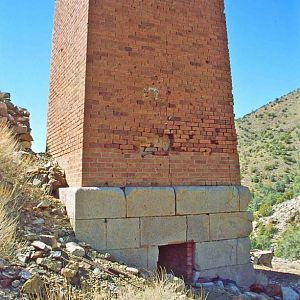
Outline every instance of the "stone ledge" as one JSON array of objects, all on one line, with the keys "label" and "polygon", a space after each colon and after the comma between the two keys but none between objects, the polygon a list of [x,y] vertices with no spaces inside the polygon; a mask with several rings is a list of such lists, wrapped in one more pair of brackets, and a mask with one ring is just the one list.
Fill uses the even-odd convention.
[{"label": "stone ledge", "polygon": [[127,264],[127,265],[147,269],[148,267],[148,250],[146,247],[144,248],[120,249],[114,250],[114,249],[106,251],[109,253],[119,261],[119,262]]},{"label": "stone ledge", "polygon": [[242,238],[238,239],[237,250],[237,264],[245,264],[250,263],[250,258],[251,242],[249,237],[244,237],[246,238]]},{"label": "stone ledge", "polygon": [[231,212],[235,212],[239,211],[239,196],[237,188],[234,186],[174,186],[176,198],[176,215],[204,214],[209,213]]},{"label": "stone ledge", "polygon": [[73,225],[75,233],[77,239],[85,242],[89,244],[94,248],[98,250],[106,250],[107,246],[106,244],[107,226],[105,219],[98,219],[94,220],[72,220]]},{"label": "stone ledge", "polygon": [[185,242],[187,239],[186,234],[187,230],[186,217],[184,216],[172,216],[168,217],[144,217],[140,218],[141,242],[141,246],[145,246],[154,245],[152,246],[161,245],[165,245],[169,243],[176,243]]},{"label": "stone ledge", "polygon": [[59,190],[60,197],[66,206],[67,212],[70,218],[75,219],[87,219],[110,218],[119,218],[126,217],[126,202],[124,193],[121,188],[107,187],[95,188],[86,187],[88,188],[64,188]]},{"label": "stone ledge", "polygon": [[220,213],[210,214],[210,228],[211,240],[222,240],[234,238],[238,238],[247,237],[251,233],[252,229],[252,222],[253,218],[250,212],[234,212],[230,213]]},{"label": "stone ledge", "polygon": [[256,279],[256,278],[254,269],[252,263],[246,263],[248,264],[243,264],[230,266],[226,266],[207,270],[201,270],[201,276],[206,277],[216,277],[218,276],[222,278],[229,278],[232,280],[236,281],[237,284],[242,287],[248,287],[257,280]]},{"label": "stone ledge", "polygon": [[241,186],[177,186],[173,187],[126,187],[125,192],[120,188],[115,187],[87,188],[64,188],[60,189],[60,198],[66,206],[69,217],[73,219],[121,218],[126,217],[146,217],[180,215],[195,215],[211,213],[221,213],[245,211],[251,198],[251,194],[248,188]]},{"label": "stone ledge", "polygon": [[201,242],[210,240],[210,230],[209,219],[209,215],[203,214],[201,215],[191,215],[187,216],[187,241]]},{"label": "stone ledge", "polygon": [[140,237],[139,218],[123,218],[121,219],[107,219],[107,249],[115,249],[136,248],[140,248]]},{"label": "stone ledge", "polygon": [[175,215],[175,196],[174,189],[170,187],[126,187],[125,191],[127,206],[127,217],[164,216],[168,216]]},{"label": "stone ledge", "polygon": [[232,265],[237,265],[237,239],[230,239],[232,240],[215,241],[196,243],[195,246],[195,265],[196,269],[201,271],[203,270],[210,269]]},{"label": "stone ledge", "polygon": [[248,187],[242,186],[237,186],[238,191],[239,195],[240,202],[239,205],[239,210],[242,211],[246,211],[250,202],[252,198],[252,195]]}]

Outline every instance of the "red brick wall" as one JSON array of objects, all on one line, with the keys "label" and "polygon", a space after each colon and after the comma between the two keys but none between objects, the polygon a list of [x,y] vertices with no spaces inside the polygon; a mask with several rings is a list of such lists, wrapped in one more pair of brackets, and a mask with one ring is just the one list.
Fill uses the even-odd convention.
[{"label": "red brick wall", "polygon": [[191,282],[193,273],[194,265],[194,242],[186,242],[188,243],[174,244],[162,246],[159,246],[159,254],[158,267],[165,269],[168,273],[172,272],[175,276],[184,278],[186,282]]},{"label": "red brick wall", "polygon": [[[86,75],[83,138],[82,186],[169,185],[191,185],[240,184],[240,179],[233,115],[233,102],[223,2],[222,0],[195,0],[191,1],[173,0],[132,0],[128,1],[100,0],[90,0],[89,11]],[[53,129],[53,124],[49,131],[48,140],[62,131],[65,137],[66,131],[74,133],[77,127]],[[48,149],[56,156],[67,157],[58,140]],[[82,101],[77,115],[82,125]],[[64,118],[63,114],[58,116],[61,122]],[[65,86],[59,86],[61,94]],[[80,136],[82,128],[78,125]]]},{"label": "red brick wall", "polygon": [[71,185],[76,185],[80,186],[82,183],[82,160],[83,138],[83,127],[85,84],[86,60],[87,36],[88,8],[88,0],[55,0],[55,15],[51,61],[50,85],[48,111],[48,122],[47,145],[48,151],[57,158],[59,162],[66,171],[68,183]]}]

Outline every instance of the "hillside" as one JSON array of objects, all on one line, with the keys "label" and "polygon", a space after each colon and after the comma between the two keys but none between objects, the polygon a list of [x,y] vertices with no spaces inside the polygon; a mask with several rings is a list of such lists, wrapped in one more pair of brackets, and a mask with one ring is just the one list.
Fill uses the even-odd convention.
[{"label": "hillside", "polygon": [[276,204],[295,197],[300,193],[300,165],[299,161],[300,145],[300,88],[294,91],[273,101],[251,113],[244,116],[236,121],[236,125],[238,137],[238,148],[240,157],[242,180],[242,184],[250,187],[254,195],[254,199],[250,205],[250,209],[255,212],[257,216],[265,216],[271,213],[272,205]]},{"label": "hillside", "polygon": [[[250,187],[253,194],[253,199],[249,208],[255,215],[254,230],[252,237],[252,247],[257,248],[268,249],[275,248],[275,254],[288,259],[300,259],[300,249],[297,244],[300,239],[300,227],[299,223],[300,205],[300,182],[300,88],[292,92],[273,101],[236,121],[236,125],[238,137],[238,148],[240,157],[242,184]],[[292,217],[285,219],[285,214]],[[285,207],[279,204],[285,202]]]}]

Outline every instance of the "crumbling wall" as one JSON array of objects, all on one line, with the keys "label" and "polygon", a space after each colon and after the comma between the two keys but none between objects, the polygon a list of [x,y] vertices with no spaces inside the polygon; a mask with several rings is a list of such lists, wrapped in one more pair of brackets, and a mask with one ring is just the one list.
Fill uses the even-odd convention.
[{"label": "crumbling wall", "polygon": [[16,137],[23,149],[31,149],[33,139],[31,135],[30,120],[30,114],[28,110],[17,106],[12,103],[10,97],[10,93],[4,93],[0,92],[0,121],[7,122],[8,126],[16,136]]}]

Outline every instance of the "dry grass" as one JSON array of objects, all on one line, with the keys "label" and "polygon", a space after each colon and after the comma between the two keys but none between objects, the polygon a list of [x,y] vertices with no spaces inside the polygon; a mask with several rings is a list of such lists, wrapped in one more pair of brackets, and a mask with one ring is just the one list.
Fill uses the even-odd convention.
[{"label": "dry grass", "polygon": [[26,180],[26,170],[29,166],[31,164],[31,160],[29,156],[20,156],[17,151],[20,150],[20,146],[11,131],[4,122],[0,122],[0,182],[4,182],[13,186],[16,184],[23,184]]},{"label": "dry grass", "polygon": [[36,300],[107,300],[111,299],[130,300],[174,300],[178,299],[187,300],[197,299],[202,300],[206,300],[206,297],[203,291],[199,295],[195,295],[192,291],[186,288],[183,281],[177,278],[171,278],[165,273],[160,273],[155,274],[145,285],[143,289],[138,289],[128,284],[122,288],[121,286],[118,294],[111,293],[108,288],[103,287],[96,283],[94,285],[86,286],[81,290],[71,288],[70,286],[65,283],[64,285],[50,283],[46,291],[45,288],[37,295],[28,296],[23,299]]},{"label": "dry grass", "polygon": [[165,300],[188,299],[195,299],[204,300],[207,298],[202,290],[200,295],[193,294],[192,290],[186,288],[184,281],[176,277],[170,276],[164,271],[161,272],[155,273],[143,290],[137,291],[133,289],[127,289],[122,292],[119,299],[124,300],[132,300],[130,299],[139,300],[149,300],[147,299],[156,300]]},{"label": "dry grass", "polygon": [[0,184],[0,257],[8,256],[11,254],[14,247],[16,234],[17,222],[16,214],[12,211],[15,206],[15,191],[5,187],[5,186]]},{"label": "dry grass", "polygon": [[26,170],[30,163],[30,159],[27,157],[20,157],[17,152],[20,148],[15,138],[5,123],[0,122],[0,255],[5,256],[9,255],[14,247],[18,217],[18,213],[24,199],[21,192],[26,184],[27,179],[26,176]]}]

